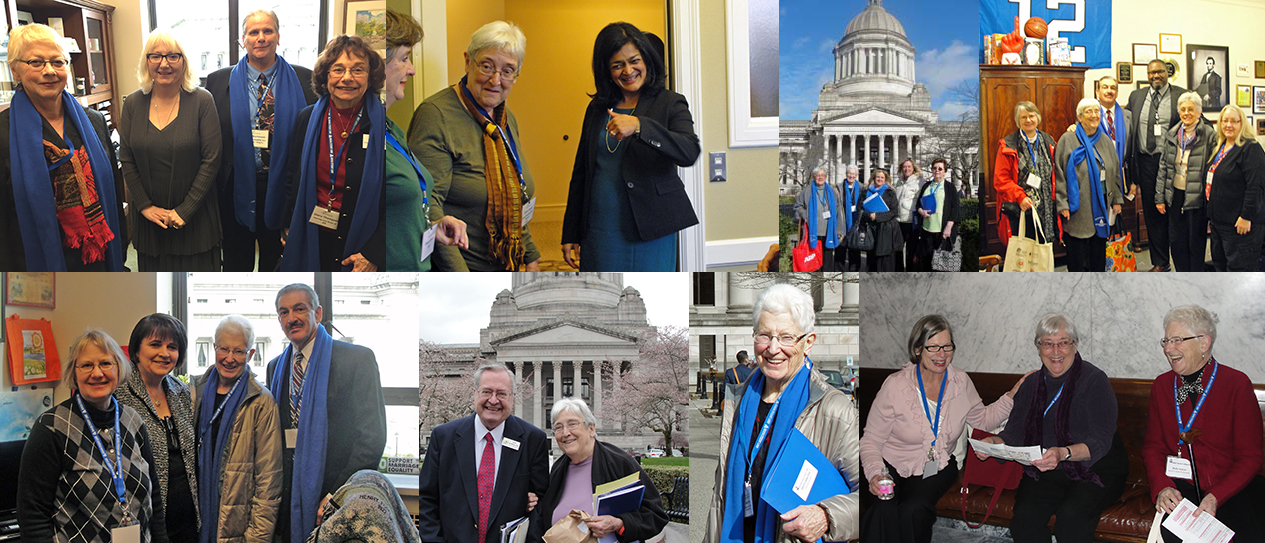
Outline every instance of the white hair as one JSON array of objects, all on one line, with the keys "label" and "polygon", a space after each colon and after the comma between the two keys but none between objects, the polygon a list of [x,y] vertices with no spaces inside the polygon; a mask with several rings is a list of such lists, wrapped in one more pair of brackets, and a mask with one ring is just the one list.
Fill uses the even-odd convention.
[{"label": "white hair", "polygon": [[566,411],[570,411],[581,418],[587,425],[596,425],[596,418],[586,403],[578,398],[571,397],[567,397],[556,401],[551,408],[550,421],[556,421],[561,414]]},{"label": "white hair", "polygon": [[776,284],[762,291],[754,305],[753,312],[753,331],[757,327],[760,317],[763,313],[780,314],[789,314],[799,328],[801,333],[807,334],[812,332],[815,324],[815,316],[813,299],[808,294],[793,286],[786,284]]},{"label": "white hair", "polygon": [[520,69],[525,55],[526,39],[520,27],[512,23],[498,20],[487,24],[476,30],[472,36],[467,51],[470,62],[475,62],[479,53],[489,49],[499,50],[508,52],[516,58]]},{"label": "white hair", "polygon": [[247,351],[254,347],[255,333],[252,325],[249,320],[243,316],[234,314],[223,317],[217,325],[214,334],[214,340],[217,345],[219,344],[223,335],[228,334],[235,334],[240,335],[245,342]]}]

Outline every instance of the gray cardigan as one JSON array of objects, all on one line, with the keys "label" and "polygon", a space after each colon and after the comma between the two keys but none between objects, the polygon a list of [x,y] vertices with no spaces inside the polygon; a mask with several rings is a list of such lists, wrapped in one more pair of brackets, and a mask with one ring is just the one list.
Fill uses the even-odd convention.
[{"label": "gray cardigan", "polygon": [[[1091,195],[1088,165],[1098,161],[1094,159],[1087,159],[1076,165],[1076,174],[1079,186],[1079,210],[1070,214],[1069,220],[1064,222],[1064,230],[1073,237],[1080,239],[1090,238],[1096,235],[1091,207]],[[1095,144],[1096,154],[1101,156],[1106,176],[1102,181],[1108,206],[1122,204],[1123,198],[1119,190],[1120,164],[1114,144],[1104,133]],[[1067,132],[1059,140],[1055,152],[1057,211],[1069,210],[1066,165],[1072,153],[1080,144],[1075,132]]]},{"label": "gray cardigan", "polygon": [[[1196,136],[1191,148],[1188,160],[1185,197],[1182,210],[1196,210],[1203,207],[1205,201],[1203,188],[1207,165],[1216,148],[1216,136],[1213,127],[1201,118],[1196,125]],[[1164,135],[1159,145],[1161,152],[1161,158],[1156,186],[1156,203],[1171,204],[1173,200],[1174,178],[1176,173],[1177,153],[1180,147],[1178,139],[1178,130],[1182,125],[1178,123],[1169,129]]]}]

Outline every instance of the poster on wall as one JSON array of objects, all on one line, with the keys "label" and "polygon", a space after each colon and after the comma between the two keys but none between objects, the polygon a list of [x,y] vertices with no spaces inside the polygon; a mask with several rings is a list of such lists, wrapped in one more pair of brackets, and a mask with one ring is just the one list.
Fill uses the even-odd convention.
[{"label": "poster on wall", "polygon": [[1047,44],[1051,38],[1067,38],[1071,47],[1071,61],[1073,66],[1087,66],[1091,68],[1111,68],[1112,2],[1108,0],[1095,1],[1083,0],[1061,0],[1056,4],[1033,0],[980,0],[980,31],[983,35],[1012,33],[1015,28],[1015,17],[1019,17],[1021,27],[1030,17],[1040,17],[1048,24]]},{"label": "poster on wall", "polygon": [[52,406],[53,394],[52,389],[45,388],[32,390],[18,390],[0,393],[0,442],[26,440],[37,417]]}]

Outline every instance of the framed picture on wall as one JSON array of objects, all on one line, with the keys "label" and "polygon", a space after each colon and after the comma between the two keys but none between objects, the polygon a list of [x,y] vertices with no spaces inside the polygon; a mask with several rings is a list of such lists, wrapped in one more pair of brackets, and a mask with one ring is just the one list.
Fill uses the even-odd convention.
[{"label": "framed picture on wall", "polygon": [[1261,79],[1265,79],[1265,61],[1255,61],[1255,78]]},{"label": "framed picture on wall", "polygon": [[47,308],[51,309],[55,308],[55,274],[51,272],[6,272],[5,277],[5,304]]},{"label": "framed picture on wall", "polygon": [[1116,78],[1119,83],[1131,83],[1133,80],[1132,71],[1133,65],[1127,62],[1119,62],[1117,65],[1117,74]]},{"label": "framed picture on wall", "polygon": [[1265,135],[1265,119],[1259,119],[1256,121],[1257,131],[1257,135]]},{"label": "framed picture on wall", "polygon": [[1254,86],[1252,94],[1252,112],[1255,114],[1265,114],[1265,86]]},{"label": "framed picture on wall", "polygon": [[386,0],[345,0],[344,8],[344,34],[360,36],[365,39],[373,49],[385,51],[385,22]]},{"label": "framed picture on wall", "polygon": [[1236,85],[1236,103],[1239,107],[1250,108],[1251,106],[1251,87],[1247,85]]},{"label": "framed picture on wall", "polygon": [[1144,44],[1134,43],[1132,46],[1132,64],[1146,64],[1158,57],[1157,49],[1155,44]]},{"label": "framed picture on wall", "polygon": [[1203,108],[1205,112],[1218,111],[1230,101],[1228,47],[1190,44],[1188,48],[1187,63],[1187,88],[1198,93],[1203,99]]},{"label": "framed picture on wall", "polygon": [[1182,50],[1182,35],[1178,34],[1171,34],[1159,33],[1159,49],[1160,53],[1169,54],[1181,54]]}]

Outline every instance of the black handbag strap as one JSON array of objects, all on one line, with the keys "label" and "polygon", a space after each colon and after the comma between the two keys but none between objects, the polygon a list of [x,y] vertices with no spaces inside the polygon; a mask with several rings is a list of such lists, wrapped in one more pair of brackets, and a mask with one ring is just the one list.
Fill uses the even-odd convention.
[{"label": "black handbag strap", "polygon": [[983,526],[994,510],[996,505],[1003,490],[1001,488],[993,487],[993,495],[982,520],[977,524],[972,524],[968,519],[966,513],[966,503],[969,491],[966,485],[961,486],[961,508],[964,522],[971,528],[979,528]]}]

